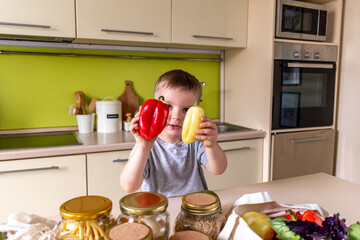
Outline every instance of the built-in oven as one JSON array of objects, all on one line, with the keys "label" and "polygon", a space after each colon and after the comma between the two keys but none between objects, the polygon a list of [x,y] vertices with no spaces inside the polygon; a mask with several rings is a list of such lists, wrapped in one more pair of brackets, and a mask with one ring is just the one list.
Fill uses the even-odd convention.
[{"label": "built-in oven", "polygon": [[274,50],[274,67],[273,90],[272,123],[272,130],[285,129],[321,127],[333,125],[334,115],[335,82],[336,74],[337,46],[314,44],[303,44],[279,42],[275,42]]},{"label": "built-in oven", "polygon": [[334,106],[336,74],[337,46],[331,45],[290,43],[276,41],[274,47],[273,107],[272,112],[271,151],[271,176],[272,180],[323,172],[329,174],[334,174],[334,155],[336,131],[334,127]]}]

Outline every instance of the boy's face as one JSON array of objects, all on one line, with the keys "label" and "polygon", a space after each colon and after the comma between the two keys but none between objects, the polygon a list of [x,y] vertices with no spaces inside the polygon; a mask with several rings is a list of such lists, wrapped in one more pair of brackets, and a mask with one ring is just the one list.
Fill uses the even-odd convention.
[{"label": "boy's face", "polygon": [[180,88],[166,88],[160,87],[155,94],[155,98],[158,98],[159,96],[163,96],[165,100],[164,101],[169,107],[169,115],[167,124],[163,131],[159,136],[162,141],[172,143],[177,143],[181,142],[182,127],[185,117],[186,113],[189,108],[193,106],[198,99],[198,95],[192,91],[185,91]]}]

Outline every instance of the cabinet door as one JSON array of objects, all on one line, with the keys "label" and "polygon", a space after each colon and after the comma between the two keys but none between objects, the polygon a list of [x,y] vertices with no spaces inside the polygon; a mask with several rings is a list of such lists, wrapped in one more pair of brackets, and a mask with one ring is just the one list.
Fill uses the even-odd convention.
[{"label": "cabinet door", "polygon": [[12,37],[17,36],[33,36],[48,37],[71,38],[75,38],[75,13],[74,0],[54,0],[50,1],[46,0],[0,0],[0,35],[4,37],[8,36]]},{"label": "cabinet door", "polygon": [[246,47],[247,22],[248,0],[172,0],[172,42],[174,43],[215,46],[232,47]]},{"label": "cabinet door", "polygon": [[21,212],[31,213],[46,217],[59,215],[59,209],[62,203],[74,197],[86,195],[86,168],[85,155],[77,155],[73,156],[69,156],[29,159],[22,160],[0,161],[0,187],[1,191],[0,206],[0,222],[6,222],[7,218],[10,213]]},{"label": "cabinet door", "polygon": [[127,193],[122,190],[120,186],[120,173],[127,161],[131,151],[120,151],[99,153],[87,154],[88,183],[88,195],[99,195],[104,196],[112,200],[114,208],[116,207],[120,199],[127,194]]},{"label": "cabinet door", "polygon": [[322,172],[330,174],[333,174],[334,162],[335,131],[336,130],[320,130],[318,131],[314,131],[291,133],[277,134],[272,136],[272,180],[299,176]]},{"label": "cabinet door", "polygon": [[251,139],[253,140],[232,141],[219,143],[221,147],[224,151],[227,157],[228,165],[226,171],[221,175],[211,175],[204,167],[204,172],[207,183],[210,190],[222,189],[227,188],[237,187],[243,185],[258,183],[262,181],[262,139]]},{"label": "cabinet door", "polygon": [[145,42],[151,42],[170,43],[171,15],[171,1],[167,0],[105,0],[101,1],[95,0],[76,0],[76,12],[77,34],[77,38],[87,39],[110,40],[132,41]]}]

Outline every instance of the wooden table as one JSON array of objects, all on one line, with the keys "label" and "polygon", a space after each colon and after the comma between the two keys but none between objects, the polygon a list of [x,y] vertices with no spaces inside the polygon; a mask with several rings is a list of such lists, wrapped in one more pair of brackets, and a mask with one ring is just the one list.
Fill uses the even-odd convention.
[{"label": "wooden table", "polygon": [[[226,214],[231,208],[233,203],[244,194],[267,191],[276,202],[283,203],[294,204],[313,203],[317,203],[331,215],[335,213],[340,213],[340,217],[346,219],[347,226],[360,220],[360,185],[323,173],[318,173],[299,177],[277,180],[269,182],[249,185],[228,189],[224,189],[215,191],[221,199],[223,211]],[[180,212],[181,202],[181,197],[169,198],[169,204],[168,211],[170,215],[170,223],[171,233],[173,230],[176,216]]]}]

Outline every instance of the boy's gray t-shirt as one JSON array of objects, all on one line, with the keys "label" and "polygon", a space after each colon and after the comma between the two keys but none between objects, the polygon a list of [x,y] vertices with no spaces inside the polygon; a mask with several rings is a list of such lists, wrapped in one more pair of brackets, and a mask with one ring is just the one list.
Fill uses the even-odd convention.
[{"label": "boy's gray t-shirt", "polygon": [[153,145],[144,170],[144,179],[142,185],[142,190],[160,193],[167,197],[182,196],[186,194],[208,189],[201,165],[205,166],[207,159],[204,146],[200,140],[197,140],[191,144],[179,143],[167,143],[160,140],[156,139]]}]

